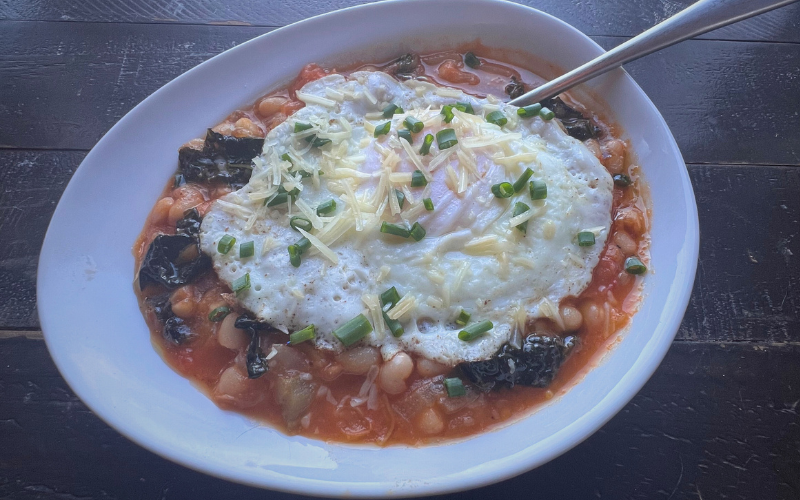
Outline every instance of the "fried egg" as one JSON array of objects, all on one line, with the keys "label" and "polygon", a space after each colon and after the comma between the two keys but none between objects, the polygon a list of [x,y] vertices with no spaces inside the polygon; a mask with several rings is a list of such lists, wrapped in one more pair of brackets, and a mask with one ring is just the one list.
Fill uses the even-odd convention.
[{"label": "fried egg", "polygon": [[[237,300],[258,318],[287,333],[315,325],[317,348],[339,351],[345,347],[332,331],[363,313],[374,329],[359,342],[379,347],[386,360],[401,350],[449,365],[490,358],[532,319],[544,317],[560,322],[558,305],[563,298],[577,295],[588,286],[610,229],[613,182],[608,172],[581,142],[567,135],[555,120],[518,117],[517,108],[490,96],[481,100],[457,90],[414,80],[399,82],[383,72],[358,72],[346,77],[334,74],[306,84],[296,96],[307,104],[267,134],[262,155],[254,159],[250,183],[214,202],[201,224],[201,247],[211,257],[218,276],[237,291]],[[527,181],[507,199],[495,196],[492,187],[503,182],[514,184],[528,167],[534,172],[529,180],[546,184],[546,198],[533,201]],[[462,310],[470,315],[470,323],[491,320],[493,328],[472,341],[460,340],[457,320]],[[419,239],[380,232],[383,222],[402,228],[422,227],[426,235]],[[290,261],[288,247],[304,237],[311,243],[296,268]],[[401,298],[390,310],[382,308],[380,294],[394,286]],[[399,136],[411,117],[421,123],[422,131],[411,133],[412,143]],[[404,334],[393,337],[384,320],[384,312],[403,326]],[[579,246],[577,234],[593,232],[595,245]],[[227,235],[237,241],[227,253],[220,252],[219,241]],[[241,258],[239,245],[253,241],[254,255]],[[428,134],[436,138],[427,154],[419,153]],[[447,124],[442,107],[457,104]],[[446,141],[451,129],[457,143]],[[520,214],[519,202],[530,208]]]}]

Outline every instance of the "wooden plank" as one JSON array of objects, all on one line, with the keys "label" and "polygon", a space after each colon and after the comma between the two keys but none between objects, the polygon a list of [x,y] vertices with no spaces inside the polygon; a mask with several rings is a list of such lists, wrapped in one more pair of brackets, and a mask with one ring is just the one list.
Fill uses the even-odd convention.
[{"label": "wooden plank", "polygon": [[[617,416],[581,445],[540,468],[500,484],[448,497],[461,499],[518,498],[534,489],[540,498],[674,498],[787,499],[800,497],[800,346],[677,342],[647,385]],[[24,339],[0,340],[0,440],[0,497],[24,499],[87,498],[235,498],[245,500],[265,497],[263,491],[229,483],[177,466],[129,442],[93,415],[70,391],[51,362],[43,343]],[[270,498],[301,498],[292,495],[269,493]]]},{"label": "wooden plank", "polygon": [[[701,227],[700,263],[691,302],[678,335],[680,339],[695,340],[800,341],[800,239],[797,234],[800,217],[800,169],[794,167],[689,165],[698,204]],[[0,186],[4,186],[0,199],[0,240],[9,243],[0,247],[0,328],[38,329],[35,307],[35,270],[41,244],[55,205],[72,174],[85,154],[78,152],[0,150]]]},{"label": "wooden plank", "polygon": [[[0,63],[0,147],[47,149],[88,149],[133,106],[173,78],[215,54],[262,33],[268,29],[243,27],[147,25],[80,23],[6,22],[0,30],[0,53],[6,54]],[[788,132],[800,129],[800,96],[795,89],[793,73],[800,64],[800,44],[770,44],[745,42],[689,41],[631,64],[630,71],[657,104],[674,133],[688,163],[800,164],[800,135]],[[596,40],[608,47],[625,39],[601,37]]]},{"label": "wooden plank", "polygon": [[[35,0],[24,2],[0,2],[0,19],[25,20],[157,23],[225,24],[260,26],[281,26],[337,9],[368,3],[362,0],[297,0],[292,2],[237,0],[222,2],[203,0],[176,2],[168,0],[143,0],[135,2],[65,2],[58,0]],[[587,34],[597,36],[634,36],[669,17],[691,4],[693,0],[650,1],[634,2],[623,0],[599,0],[592,2],[565,2],[561,0],[524,0],[518,2],[544,11],[561,19]],[[792,5],[710,33],[704,37],[720,39],[800,42],[800,6]]]}]

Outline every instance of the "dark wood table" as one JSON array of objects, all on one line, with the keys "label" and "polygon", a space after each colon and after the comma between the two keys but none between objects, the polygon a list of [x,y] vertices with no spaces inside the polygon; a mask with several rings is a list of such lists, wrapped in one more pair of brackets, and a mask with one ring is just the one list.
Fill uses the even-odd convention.
[{"label": "dark wood table", "polygon": [[[695,189],[701,222],[700,262],[689,308],[669,354],[648,384],[613,420],[575,449],[536,470],[497,485],[458,495],[465,498],[785,498],[800,498],[800,3],[684,42],[626,67],[655,103],[670,126],[683,153]],[[183,468],[140,448],[104,424],[73,395],[52,363],[38,329],[35,288],[38,253],[52,213],[65,186],[87,152],[118,119],[156,89],[197,64],[241,42],[299,19],[362,2],[358,0],[220,0],[112,0],[108,1],[0,0],[0,498],[129,498],[172,499],[293,497],[236,485]],[[525,0],[527,4],[566,20],[608,49],[683,8],[692,0],[596,0],[592,2]]]}]

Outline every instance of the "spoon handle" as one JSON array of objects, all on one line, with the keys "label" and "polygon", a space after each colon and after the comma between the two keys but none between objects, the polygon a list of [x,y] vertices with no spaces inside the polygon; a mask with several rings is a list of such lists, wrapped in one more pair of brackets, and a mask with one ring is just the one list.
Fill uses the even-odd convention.
[{"label": "spoon handle", "polygon": [[535,103],[558,94],[576,85],[584,82],[628,62],[687,39],[744,19],[793,3],[798,0],[700,0],[685,9],[626,42],[577,68],[510,101],[512,105],[521,106]]}]

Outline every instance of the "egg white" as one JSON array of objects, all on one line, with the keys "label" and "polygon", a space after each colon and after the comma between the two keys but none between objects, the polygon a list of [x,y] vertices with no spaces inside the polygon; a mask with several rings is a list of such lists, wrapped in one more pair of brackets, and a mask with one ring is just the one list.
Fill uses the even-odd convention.
[{"label": "egg white", "polygon": [[[402,350],[450,365],[489,358],[532,318],[549,317],[560,322],[556,308],[563,298],[579,294],[589,284],[610,228],[613,179],[583,143],[567,135],[555,121],[519,118],[514,106],[413,80],[400,83],[382,72],[359,72],[348,78],[335,74],[307,84],[298,96],[308,104],[269,133],[248,185],[214,203],[202,222],[201,246],[212,258],[219,277],[229,284],[249,272],[251,287],[237,296],[242,305],[276,328],[289,332],[315,324],[318,348],[337,350],[344,348],[331,331],[361,313],[371,320],[375,330],[361,342],[380,347],[385,359]],[[279,159],[287,152],[307,171],[325,173],[303,180],[299,199],[312,209],[329,198],[336,201],[340,236],[328,244],[336,263],[312,247],[297,268],[290,265],[287,248],[302,236],[288,225],[291,215],[302,215],[296,205],[265,208],[263,195],[282,183],[288,189],[298,184],[284,173],[289,164]],[[409,155],[396,134],[408,114],[423,119],[426,128],[414,136],[412,151],[419,151],[424,135],[454,127],[460,142],[443,158],[435,142],[428,156]],[[406,332],[397,339],[387,332],[376,303],[378,294],[392,286],[414,306],[401,319]],[[408,198],[401,213],[393,214],[387,164],[394,173],[411,172],[419,167],[412,156],[427,170],[431,162],[437,162],[426,188],[409,188],[407,179],[390,185],[405,191]],[[502,181],[514,182],[527,167],[534,170],[533,178],[547,182],[547,200],[531,201],[527,188],[508,199],[497,199],[491,192],[491,186]],[[472,321],[491,320],[495,328],[471,343],[460,340],[454,320],[462,309],[471,313]],[[428,233],[420,242],[379,233],[380,221],[410,225],[418,221]],[[507,224],[517,201],[532,207],[526,235]],[[471,102],[476,115],[457,113],[452,123],[445,125],[439,112],[443,104]],[[390,134],[373,138],[373,127],[389,121],[379,115],[390,102],[406,110],[392,117]],[[585,229],[596,233],[595,246],[578,247],[576,235]],[[498,109],[509,119],[504,128],[485,122],[484,116]],[[237,243],[226,255],[217,251],[217,244],[224,234],[235,236]],[[304,138],[312,132],[333,142],[321,148],[310,148]],[[238,245],[254,240],[256,255],[239,259]],[[294,134],[296,122],[315,124],[314,130]],[[422,199],[430,196],[436,208],[430,213],[422,206]],[[322,219],[322,230],[332,221]]]}]

